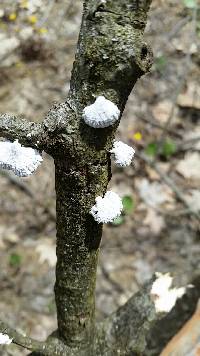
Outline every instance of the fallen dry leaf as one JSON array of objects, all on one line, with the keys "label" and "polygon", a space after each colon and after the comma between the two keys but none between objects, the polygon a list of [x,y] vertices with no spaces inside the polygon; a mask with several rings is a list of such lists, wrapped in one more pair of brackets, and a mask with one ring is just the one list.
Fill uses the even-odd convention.
[{"label": "fallen dry leaf", "polygon": [[194,54],[198,52],[198,48],[196,43],[194,42],[189,44],[183,41],[180,41],[180,38],[174,38],[172,41],[173,46],[177,49],[176,50],[184,53],[188,53],[188,51],[192,54]]},{"label": "fallen dry leaf", "polygon": [[9,229],[7,226],[4,225],[0,226],[0,248],[4,249],[6,242],[8,242],[12,244],[14,244],[18,243],[20,239],[18,234],[11,228]]},{"label": "fallen dry leaf", "polygon": [[186,132],[184,136],[184,140],[192,140],[196,138],[197,140],[198,138],[198,141],[194,141],[192,144],[188,142],[188,144],[193,146],[195,149],[200,150],[200,126],[195,127],[192,131],[190,131]]},{"label": "fallen dry leaf", "polygon": [[153,234],[158,235],[162,230],[165,226],[165,221],[163,217],[157,213],[154,209],[150,208],[147,209],[147,214],[144,221],[144,224],[149,226],[150,230]]},{"label": "fallen dry leaf", "polygon": [[152,112],[156,120],[160,121],[161,123],[165,123],[170,115],[172,108],[172,102],[168,100],[165,100],[161,101],[154,106],[153,105]]},{"label": "fallen dry leaf", "polygon": [[[152,168],[147,165],[146,168],[146,170],[150,179],[153,180],[158,180],[160,179],[160,175],[155,171],[156,170]],[[170,168],[170,163],[168,162],[159,162],[158,161],[157,166],[163,173],[168,173],[168,172]]]},{"label": "fallen dry leaf", "polygon": [[194,189],[190,191],[190,195],[186,195],[185,198],[191,208],[192,211],[196,212],[200,211],[200,190]]},{"label": "fallen dry leaf", "polygon": [[194,152],[192,153],[188,153],[186,154],[184,159],[180,161],[179,162],[176,167],[176,171],[186,178],[190,179],[200,179],[200,155],[198,152]]},{"label": "fallen dry leaf", "polygon": [[39,255],[39,262],[42,264],[46,262],[48,263],[50,267],[54,267],[56,264],[57,259],[56,254],[56,249],[55,244],[53,241],[46,238],[47,239],[40,240],[37,247],[36,246],[36,251]]},{"label": "fallen dry leaf", "polygon": [[145,178],[136,181],[136,186],[139,192],[140,197],[143,199],[146,204],[152,207],[156,207],[168,201],[172,201],[171,193],[169,188],[164,185],[157,182],[153,182],[151,183]]},{"label": "fallen dry leaf", "polygon": [[179,95],[177,99],[177,104],[182,107],[191,108],[200,109],[200,87],[194,82],[189,82],[184,92],[179,94]]}]

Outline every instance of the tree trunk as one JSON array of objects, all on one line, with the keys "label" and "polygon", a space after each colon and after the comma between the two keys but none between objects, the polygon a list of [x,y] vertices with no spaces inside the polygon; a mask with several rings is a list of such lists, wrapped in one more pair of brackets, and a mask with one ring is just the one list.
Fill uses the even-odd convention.
[{"label": "tree trunk", "polygon": [[13,342],[31,351],[31,356],[124,356],[149,355],[148,336],[156,334],[155,339],[160,339],[156,336],[160,327],[153,329],[154,323],[162,317],[157,311],[151,294],[152,280],[113,314],[99,324],[95,324],[95,286],[99,247],[102,233],[102,224],[96,223],[90,213],[96,197],[104,195],[111,175],[110,151],[121,116],[115,124],[103,129],[94,129],[85,124],[82,118],[83,109],[95,101],[98,96],[103,96],[118,106],[122,115],[128,97],[137,80],[151,67],[152,55],[150,48],[143,40],[143,36],[151,0],[83,0],[83,17],[70,86],[70,91],[66,102],[53,107],[41,124],[31,123],[8,114],[0,115],[0,136],[13,140],[18,139],[21,144],[45,151],[53,156],[55,163],[57,214],[57,259],[55,293],[58,323],[58,329],[44,342],[39,342],[21,334],[0,320],[0,332],[9,335]]},{"label": "tree trunk", "polygon": [[98,251],[102,233],[102,224],[97,224],[89,213],[96,197],[104,195],[111,176],[110,150],[112,146],[115,133],[119,123],[104,129],[94,129],[84,124],[82,117],[82,112],[85,106],[91,104],[98,95],[103,95],[116,104],[122,113],[129,95],[137,79],[149,69],[152,61],[152,54],[148,47],[143,41],[143,34],[146,22],[150,1],[145,0],[139,1],[127,0],[104,1],[88,0],[84,1],[83,16],[75,62],[73,68],[69,95],[67,100],[70,110],[67,120],[72,124],[73,131],[70,137],[71,143],[67,146],[65,157],[62,150],[57,147],[55,158],[57,209],[57,260],[55,292],[58,318],[58,328],[59,334],[71,348],[81,344],[83,348],[93,343],[94,337],[95,287]]},{"label": "tree trunk", "polygon": [[95,165],[89,161],[82,161],[70,159],[68,157],[64,160],[59,158],[55,162],[57,209],[57,260],[55,293],[57,309],[58,323],[58,328],[60,336],[64,338],[68,345],[72,346],[82,345],[82,347],[90,345],[94,336],[95,291],[96,273],[99,246],[102,232],[102,224],[97,224],[89,212],[96,196],[104,194],[109,178],[109,170],[107,160],[104,165],[100,162],[96,161]]}]

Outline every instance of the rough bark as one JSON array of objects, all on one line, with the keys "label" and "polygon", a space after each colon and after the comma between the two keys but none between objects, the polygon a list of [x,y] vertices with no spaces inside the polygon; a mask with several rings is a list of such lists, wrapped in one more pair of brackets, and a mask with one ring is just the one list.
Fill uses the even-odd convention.
[{"label": "rough bark", "polygon": [[143,35],[150,1],[112,1],[102,2],[90,0],[84,2],[83,15],[75,63],[73,69],[68,102],[73,111],[71,118],[74,131],[71,137],[73,142],[66,157],[55,157],[57,206],[57,255],[58,259],[55,290],[58,319],[58,327],[60,334],[66,341],[68,345],[90,345],[94,337],[94,301],[95,279],[99,245],[101,237],[102,227],[95,222],[89,213],[97,195],[104,195],[109,180],[111,176],[109,151],[117,125],[107,129],[92,129],[84,124],[81,117],[83,108],[93,102],[95,97],[102,95],[117,104],[122,113],[129,94],[138,78],[148,70],[151,62],[152,56],[143,40]]},{"label": "rough bark", "polygon": [[34,122],[30,122],[23,119],[19,119],[12,115],[6,114],[1,114],[0,117],[0,133],[1,137],[4,137],[12,141],[18,139],[22,143],[26,145],[32,146],[36,148],[40,147],[39,143],[41,142],[40,139],[41,134],[42,136],[42,126],[41,124],[37,124]]},{"label": "rough bark", "polygon": [[127,303],[120,308],[103,322],[100,326],[99,333],[98,353],[100,355],[112,356],[114,349],[117,355],[143,355],[146,348],[147,340],[147,336],[149,332],[153,327],[155,321],[160,319],[162,315],[156,314],[155,306],[150,293],[152,285],[152,281],[150,281],[141,291],[128,300]]},{"label": "rough bark", "polygon": [[[74,346],[78,344],[88,346],[90,345],[94,336],[94,313],[95,309],[94,296],[95,290],[96,270],[98,259],[98,252],[102,229],[102,224],[98,225],[89,213],[91,205],[97,195],[102,195],[105,191],[108,181],[109,176],[108,163],[106,157],[103,161],[87,162],[79,160],[78,156],[76,159],[60,160],[55,161],[56,175],[57,215],[57,258],[55,294],[56,298],[58,321],[58,329],[62,337],[64,337],[68,345]],[[101,184],[98,185],[97,177],[101,180]]]},{"label": "rough bark", "polygon": [[[38,352],[49,356],[56,355],[115,355],[116,348],[113,342],[108,338],[104,341],[108,328],[104,336],[101,328],[95,328],[95,285],[99,246],[102,233],[102,224],[97,224],[89,213],[97,195],[104,195],[111,176],[110,159],[109,153],[119,121],[114,125],[105,129],[93,129],[83,123],[82,116],[83,108],[93,102],[97,96],[103,95],[118,106],[122,114],[129,95],[136,81],[149,70],[152,60],[152,54],[150,49],[144,41],[143,36],[151,0],[85,0],[83,6],[83,15],[75,62],[73,68],[69,94],[66,102],[52,108],[44,121],[40,124],[30,123],[6,116],[0,116],[0,135],[13,140],[17,138],[22,144],[45,150],[53,156],[55,163],[57,206],[57,260],[55,293],[58,321],[58,329],[56,334],[49,338],[50,347]],[[133,330],[140,326],[140,318],[145,322],[145,318],[149,319],[148,311],[140,314],[140,309],[144,301],[134,307],[137,298],[130,302],[131,310],[130,322],[137,314],[138,321]],[[129,333],[119,349],[118,355],[124,355],[133,336]],[[120,310],[119,315],[125,325],[125,314]],[[37,350],[31,355],[39,355]]]}]

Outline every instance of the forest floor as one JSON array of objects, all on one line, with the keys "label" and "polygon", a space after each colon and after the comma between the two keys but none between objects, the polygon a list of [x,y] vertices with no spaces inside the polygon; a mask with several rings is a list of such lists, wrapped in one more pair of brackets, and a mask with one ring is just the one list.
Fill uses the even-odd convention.
[{"label": "forest floor", "polygon": [[[113,224],[105,226],[101,247],[100,262],[97,281],[97,316],[100,320],[126,301],[156,271],[177,273],[180,277],[180,283],[184,284],[190,276],[197,276],[200,265],[199,223],[200,209],[200,88],[197,83],[200,76],[200,20],[198,11],[189,1],[169,0],[155,0],[152,6],[146,32],[146,40],[151,44],[154,54],[154,64],[150,73],[138,81],[131,95],[116,136],[136,149],[136,156],[132,165],[124,170],[113,167],[113,176],[110,187],[122,196],[124,205],[124,216]],[[0,318],[21,329],[35,338],[43,340],[56,326],[55,306],[53,294],[54,272],[56,262],[55,247],[55,201],[53,160],[48,155],[44,155],[44,162],[35,174],[29,178],[19,180],[10,173],[0,171]],[[63,102],[67,95],[81,16],[81,1],[32,0],[22,1],[2,0],[0,7],[0,112],[10,112],[37,122],[42,119],[54,102]],[[0,350],[0,356],[14,355],[15,356],[26,355],[26,352],[13,345]]]}]

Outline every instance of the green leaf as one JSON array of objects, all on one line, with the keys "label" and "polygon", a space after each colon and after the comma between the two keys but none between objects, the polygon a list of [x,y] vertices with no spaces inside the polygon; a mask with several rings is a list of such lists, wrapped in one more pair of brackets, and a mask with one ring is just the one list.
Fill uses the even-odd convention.
[{"label": "green leaf", "polygon": [[193,9],[197,7],[197,3],[196,0],[183,0],[184,5],[188,8]]},{"label": "green leaf", "polygon": [[163,72],[166,67],[167,63],[167,58],[165,56],[161,55],[162,56],[157,56],[159,57],[155,58],[154,64],[154,67],[157,71],[162,72]]},{"label": "green leaf", "polygon": [[123,210],[125,214],[127,214],[131,213],[134,209],[134,201],[132,197],[127,195],[122,198]]},{"label": "green leaf", "polygon": [[123,216],[120,216],[116,218],[112,223],[113,224],[111,225],[118,226],[124,223],[124,221],[125,221]]},{"label": "green leaf", "polygon": [[174,141],[170,140],[166,140],[163,145],[162,148],[162,156],[163,154],[166,158],[170,158],[176,151],[176,145]]},{"label": "green leaf", "polygon": [[9,257],[9,263],[11,267],[15,267],[16,268],[20,266],[21,265],[22,257],[22,256],[16,253],[12,253]]},{"label": "green leaf", "polygon": [[153,156],[153,157],[157,155],[158,147],[157,143],[153,142],[151,143],[149,143],[145,149],[145,153],[149,156]]}]

